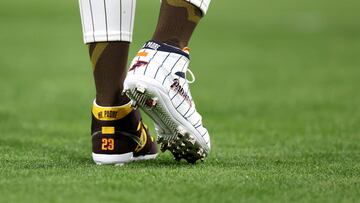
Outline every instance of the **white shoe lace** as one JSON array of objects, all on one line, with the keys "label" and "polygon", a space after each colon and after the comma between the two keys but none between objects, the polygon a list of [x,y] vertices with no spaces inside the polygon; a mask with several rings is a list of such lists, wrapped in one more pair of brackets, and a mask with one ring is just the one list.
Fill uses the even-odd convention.
[{"label": "white shoe lace", "polygon": [[187,69],[187,72],[189,72],[191,76],[192,80],[190,82],[186,77],[187,82],[190,84],[194,83],[196,79],[194,74],[193,73],[190,69]]}]

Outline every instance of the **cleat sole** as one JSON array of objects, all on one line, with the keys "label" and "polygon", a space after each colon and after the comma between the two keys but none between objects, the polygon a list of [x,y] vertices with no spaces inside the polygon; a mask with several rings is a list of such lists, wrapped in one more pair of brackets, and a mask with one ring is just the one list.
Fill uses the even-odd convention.
[{"label": "cleat sole", "polygon": [[[201,146],[190,133],[186,132],[184,128],[174,121],[172,117],[167,113],[166,108],[157,98],[158,95],[156,95],[147,90],[144,86],[138,85],[134,88],[130,88],[125,91],[128,97],[132,100],[136,101],[138,106],[155,121],[157,125],[169,132],[172,134],[167,136],[158,137],[157,141],[160,145],[161,152],[170,151],[173,155],[175,160],[179,161],[184,158],[188,163],[194,164],[198,160],[204,159],[207,155],[205,151]],[[156,104],[151,106],[149,109],[149,101],[154,101],[154,98],[156,98]]]},{"label": "cleat sole", "polygon": [[110,154],[98,154],[92,153],[93,160],[96,164],[97,165],[110,165],[121,166],[127,163],[137,161],[142,161],[154,159],[156,158],[158,154],[150,154],[142,156],[134,157],[132,152],[129,153],[116,155]]}]

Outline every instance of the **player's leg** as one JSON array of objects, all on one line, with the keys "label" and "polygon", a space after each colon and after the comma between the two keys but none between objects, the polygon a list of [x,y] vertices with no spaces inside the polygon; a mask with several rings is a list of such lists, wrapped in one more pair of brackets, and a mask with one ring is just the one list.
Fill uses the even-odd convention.
[{"label": "player's leg", "polygon": [[210,0],[163,0],[161,6],[160,13],[157,26],[155,32],[153,36],[153,40],[160,42],[166,43],[180,48],[183,48],[187,46],[194,30],[201,19],[206,12],[210,2]]},{"label": "player's leg", "polygon": [[134,59],[131,65],[124,84],[124,89],[131,99],[135,100],[140,107],[144,109],[154,121],[158,135],[158,141],[161,145],[162,150],[170,150],[177,160],[183,158],[192,163],[199,159],[203,159],[210,151],[210,138],[207,130],[202,123],[202,118],[195,108],[195,105],[190,92],[189,86],[195,79],[191,73],[192,81],[187,81],[186,72],[192,73],[188,69],[189,63],[189,53],[186,47],[196,26],[201,18],[206,13],[210,0],[162,0],[161,10],[157,27],[152,40],[147,42]]},{"label": "player's leg", "polygon": [[129,45],[132,39],[132,34],[135,10],[135,0],[79,0],[80,6],[84,38],[84,42],[88,44],[89,52],[93,68],[93,72],[96,88],[96,102],[100,105],[106,106],[121,105],[127,103],[128,99],[121,94],[123,80],[125,75],[128,55]]},{"label": "player's leg", "polygon": [[148,133],[147,128],[142,122],[139,111],[133,110],[128,97],[121,94],[123,89],[123,82],[126,74],[126,70],[129,46],[132,39],[132,33],[134,20],[136,0],[79,0],[84,38],[84,42],[88,45],[89,53],[93,68],[93,73],[96,89],[96,98],[94,101],[92,111],[92,128],[91,128],[93,148],[93,158],[96,163],[103,164],[119,164],[131,161],[135,159],[143,159],[154,158],[156,155],[156,147]]}]

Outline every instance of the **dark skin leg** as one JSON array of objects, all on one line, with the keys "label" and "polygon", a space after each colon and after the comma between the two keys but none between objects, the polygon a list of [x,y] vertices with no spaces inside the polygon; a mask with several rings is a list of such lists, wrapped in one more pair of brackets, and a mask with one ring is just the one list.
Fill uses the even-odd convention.
[{"label": "dark skin leg", "polygon": [[162,0],[161,8],[157,26],[154,34],[152,39],[156,41],[162,42],[181,48],[187,47],[190,39],[198,23],[202,17],[202,12],[196,7],[189,3],[182,0]]},{"label": "dark skin leg", "polygon": [[[123,82],[127,71],[127,67],[126,69],[129,47],[129,42],[106,42],[102,43],[93,43],[89,44],[89,52],[93,66],[93,71],[96,89],[96,101],[99,106],[115,106],[122,105],[130,101],[126,96],[121,94],[123,87]],[[163,0],[162,3],[158,22],[156,30],[153,36],[153,40],[167,43],[176,47],[183,48],[187,46],[191,37],[191,36],[202,16],[201,11],[193,5],[182,0]]]},{"label": "dark skin leg", "polygon": [[121,94],[123,89],[123,83],[126,75],[127,69],[127,62],[129,47],[129,42],[102,42],[100,43],[92,43],[88,45],[90,57],[93,65],[93,73],[95,82],[96,90],[96,101],[98,105],[103,106],[119,106],[125,104],[131,100],[126,96]]}]

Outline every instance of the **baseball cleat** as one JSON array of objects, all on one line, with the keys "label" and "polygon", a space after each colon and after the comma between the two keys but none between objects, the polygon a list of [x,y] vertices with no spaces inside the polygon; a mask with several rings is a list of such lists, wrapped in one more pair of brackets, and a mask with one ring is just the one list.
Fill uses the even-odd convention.
[{"label": "baseball cleat", "polygon": [[[185,159],[190,163],[194,163],[198,160],[203,160],[210,153],[210,138],[207,129],[203,126],[201,115],[196,111],[195,104],[190,93],[189,84],[195,81],[194,76],[188,68],[189,62],[189,54],[178,48],[162,43],[148,41],[133,60],[124,83],[124,92],[145,112],[152,118],[155,124],[155,129],[158,135],[157,141],[161,147],[161,151],[169,150],[173,155],[175,160]],[[192,76],[192,81],[188,81],[186,77],[188,71]]]},{"label": "baseball cleat", "polygon": [[137,161],[155,159],[157,155],[157,147],[153,139],[149,134],[147,127],[142,121],[139,111],[133,109],[130,102],[122,106],[112,107],[101,107],[94,102],[92,112],[92,156],[95,163],[99,165],[107,164],[111,164],[120,166],[131,161]]}]

